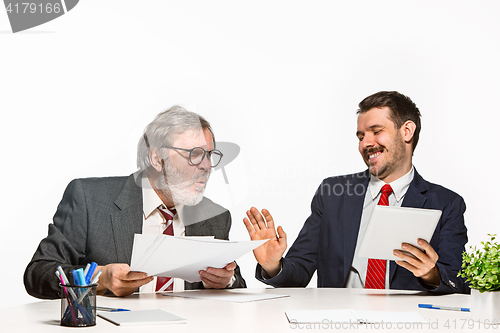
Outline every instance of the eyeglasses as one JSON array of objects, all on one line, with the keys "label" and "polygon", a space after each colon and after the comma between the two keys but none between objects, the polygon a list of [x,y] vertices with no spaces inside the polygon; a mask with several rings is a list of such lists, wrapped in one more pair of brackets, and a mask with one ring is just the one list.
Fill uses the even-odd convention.
[{"label": "eyeglasses", "polygon": [[167,146],[162,146],[161,148],[175,149],[189,152],[189,161],[191,165],[197,166],[201,164],[206,156],[210,162],[212,168],[216,167],[220,162],[223,156],[223,155],[220,151],[216,149],[208,151],[200,147],[196,147],[191,149],[187,149],[175,147]]}]

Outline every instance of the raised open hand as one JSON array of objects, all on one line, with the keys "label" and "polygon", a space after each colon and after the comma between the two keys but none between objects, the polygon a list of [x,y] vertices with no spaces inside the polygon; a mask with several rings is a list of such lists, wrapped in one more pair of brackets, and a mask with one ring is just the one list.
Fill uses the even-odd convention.
[{"label": "raised open hand", "polygon": [[269,241],[254,250],[254,255],[256,259],[270,277],[275,276],[280,270],[280,261],[287,247],[286,238],[286,234],[280,225],[276,230],[274,225],[274,221],[268,210],[264,209],[262,211],[262,215],[254,206],[248,211],[246,213],[248,218],[244,218],[243,221],[252,240],[256,240],[269,239]]}]

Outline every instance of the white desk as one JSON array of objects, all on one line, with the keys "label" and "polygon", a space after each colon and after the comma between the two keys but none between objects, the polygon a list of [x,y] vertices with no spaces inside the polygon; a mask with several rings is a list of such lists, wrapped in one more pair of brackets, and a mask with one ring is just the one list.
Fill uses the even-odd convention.
[{"label": "white desk", "polygon": [[[60,314],[60,300],[43,301],[0,310],[0,332],[43,332],[88,330],[89,332],[118,331],[124,332],[144,330],[148,332],[233,332],[255,332],[312,331],[305,325],[297,326],[289,325],[284,311],[295,310],[334,309],[345,309],[350,308],[362,310],[397,311],[416,311],[431,323],[420,327],[402,326],[404,332],[453,332],[458,331],[475,332],[492,331],[500,332],[500,327],[488,326],[473,322],[470,313],[453,311],[418,309],[418,303],[428,303],[441,305],[470,307],[470,296],[457,294],[441,296],[418,292],[386,290],[380,290],[312,288],[284,288],[282,289],[247,289],[253,293],[257,292],[279,294],[287,294],[292,297],[243,303],[170,297],[154,294],[133,295],[123,298],[97,296],[97,306],[118,307],[134,310],[162,308],[188,319],[186,324],[119,327],[98,317],[96,326],[89,328],[68,328],[59,326]],[[369,324],[357,327],[327,327],[316,325],[315,331],[382,330],[379,326]],[[399,331],[395,324],[390,329],[385,326],[384,330]]]}]

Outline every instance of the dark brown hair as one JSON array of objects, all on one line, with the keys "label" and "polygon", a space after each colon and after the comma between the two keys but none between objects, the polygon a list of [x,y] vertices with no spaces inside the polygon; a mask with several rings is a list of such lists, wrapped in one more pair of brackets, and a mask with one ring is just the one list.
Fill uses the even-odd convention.
[{"label": "dark brown hair", "polygon": [[399,129],[405,122],[409,120],[415,123],[416,127],[413,138],[412,147],[414,152],[419,139],[419,134],[421,129],[420,112],[415,103],[408,97],[395,91],[381,91],[365,98],[359,104],[359,108],[356,114],[361,114],[366,112],[373,108],[389,107],[391,114],[391,119],[395,125],[396,129]]}]

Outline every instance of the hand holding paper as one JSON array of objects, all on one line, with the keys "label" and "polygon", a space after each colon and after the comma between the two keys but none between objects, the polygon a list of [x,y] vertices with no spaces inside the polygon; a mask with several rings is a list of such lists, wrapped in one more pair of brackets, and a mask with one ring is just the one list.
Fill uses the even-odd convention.
[{"label": "hand holding paper", "polygon": [[153,277],[141,272],[131,272],[128,264],[109,264],[105,266],[98,266],[97,269],[102,271],[97,292],[105,292],[108,288],[115,296],[126,296],[135,292],[139,287],[152,281]]},{"label": "hand holding paper", "polygon": [[[217,284],[222,283],[228,278],[228,282],[232,275],[233,266],[232,262],[236,259],[266,242],[268,240],[250,241],[230,241],[215,239],[170,236],[164,235],[155,235],[135,234],[130,269],[133,271],[144,272],[149,275],[180,278],[190,282],[197,282],[203,280],[200,276],[200,271],[206,271],[208,267],[220,269],[209,274],[220,277],[209,283]],[[223,268],[229,266],[228,274],[223,274]],[[165,254],[169,254],[167,261]]]},{"label": "hand holding paper", "polygon": [[234,274],[234,271],[236,267],[236,263],[234,261],[222,268],[217,268],[209,267],[205,270],[200,270],[200,275],[201,279],[209,288],[220,289],[225,288],[229,283]]}]

